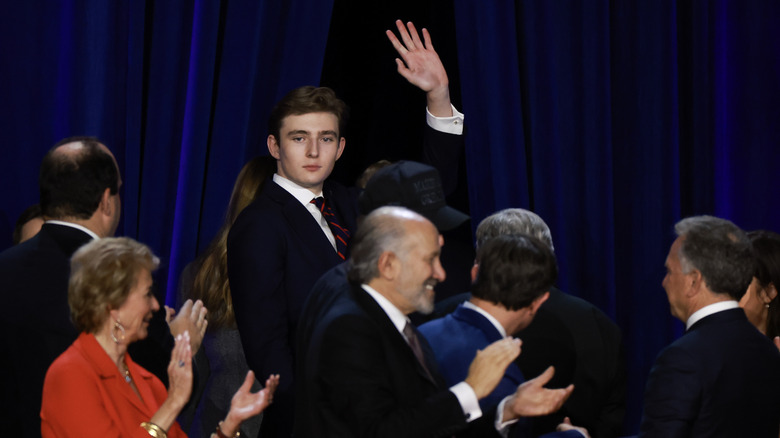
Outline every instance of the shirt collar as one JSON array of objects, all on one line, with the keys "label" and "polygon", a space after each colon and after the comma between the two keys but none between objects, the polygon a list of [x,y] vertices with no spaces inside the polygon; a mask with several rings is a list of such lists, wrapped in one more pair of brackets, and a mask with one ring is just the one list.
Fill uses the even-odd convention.
[{"label": "shirt collar", "polygon": [[313,198],[323,196],[322,191],[317,194],[313,194],[313,192],[275,173],[273,176],[273,181],[283,188],[299,201],[301,204],[305,206],[310,203]]},{"label": "shirt collar", "polygon": [[66,226],[78,229],[88,234],[95,240],[99,239],[99,237],[96,233],[89,229],[81,225],[69,222],[62,221],[58,220],[46,220],[45,223]]},{"label": "shirt collar", "polygon": [[504,328],[495,317],[483,309],[477,306],[469,301],[465,301],[463,304],[464,307],[475,311],[479,313],[483,316],[496,328],[503,338],[507,336],[506,332]]},{"label": "shirt collar", "polygon": [[697,322],[707,316],[723,311],[739,307],[738,301],[733,300],[727,300],[708,305],[694,312],[688,319],[686,323],[686,330],[688,330]]},{"label": "shirt collar", "polygon": [[385,297],[380,293],[368,285],[363,283],[361,286],[377,303],[387,315],[400,333],[403,334],[403,329],[410,320],[395,306]]}]

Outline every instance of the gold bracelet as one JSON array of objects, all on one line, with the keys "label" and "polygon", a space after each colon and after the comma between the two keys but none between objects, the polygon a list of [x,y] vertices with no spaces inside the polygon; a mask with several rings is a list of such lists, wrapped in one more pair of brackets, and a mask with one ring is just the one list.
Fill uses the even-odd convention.
[{"label": "gold bracelet", "polygon": [[237,431],[232,437],[228,437],[228,436],[224,434],[221,428],[223,421],[220,421],[217,426],[216,429],[216,434],[218,438],[239,438],[240,436],[240,431]]},{"label": "gold bracelet", "polygon": [[146,430],[151,437],[156,438],[167,438],[167,433],[162,428],[155,424],[150,422],[143,422],[139,425]]}]

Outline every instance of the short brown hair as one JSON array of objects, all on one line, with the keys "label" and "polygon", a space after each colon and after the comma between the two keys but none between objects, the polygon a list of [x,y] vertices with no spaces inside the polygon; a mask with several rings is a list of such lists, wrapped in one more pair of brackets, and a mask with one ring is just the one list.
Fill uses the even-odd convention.
[{"label": "short brown hair", "polygon": [[159,266],[159,260],[147,246],[128,238],[105,238],[94,240],[77,250],[71,260],[71,272],[68,290],[68,301],[73,322],[77,329],[82,332],[95,333],[108,317],[108,310],[119,308],[127,299],[132,288],[136,286],[138,274],[143,269],[153,271]]},{"label": "short brown hair", "polygon": [[555,257],[546,243],[530,235],[519,234],[498,236],[487,240],[477,250],[478,275],[472,286],[472,295],[477,298],[501,305],[510,310],[518,310],[531,305],[539,297],[550,290],[557,279],[558,270]]},{"label": "short brown hair", "polygon": [[343,137],[348,116],[348,110],[346,104],[338,98],[333,90],[327,87],[304,86],[292,90],[275,105],[269,117],[268,126],[269,134],[274,136],[279,141],[282,122],[289,115],[300,115],[319,112],[332,113],[338,118],[339,137]]}]

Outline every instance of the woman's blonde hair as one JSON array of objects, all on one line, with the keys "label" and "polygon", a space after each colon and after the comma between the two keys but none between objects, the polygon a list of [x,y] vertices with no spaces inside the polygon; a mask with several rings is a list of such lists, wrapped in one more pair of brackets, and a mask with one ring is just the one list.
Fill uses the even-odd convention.
[{"label": "woman's blonde hair", "polygon": [[68,300],[72,320],[77,329],[82,332],[95,333],[108,317],[109,311],[120,307],[127,299],[132,288],[136,286],[139,272],[143,269],[153,272],[158,266],[159,260],[146,245],[125,237],[119,238],[105,238],[94,240],[80,248],[71,258],[71,272],[68,290]]}]

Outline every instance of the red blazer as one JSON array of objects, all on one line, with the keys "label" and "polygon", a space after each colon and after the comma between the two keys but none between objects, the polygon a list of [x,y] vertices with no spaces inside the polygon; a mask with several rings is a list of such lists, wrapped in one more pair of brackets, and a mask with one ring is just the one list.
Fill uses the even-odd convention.
[{"label": "red blazer", "polygon": [[[144,421],[148,421],[167,397],[166,389],[158,378],[132,361],[129,355],[125,356],[130,373],[143,400],[142,402],[92,334],[81,333],[74,343],[51,364],[44,382],[41,412],[41,431],[43,437],[71,437],[90,438],[128,437],[149,438],[149,433],[139,425]],[[167,433],[170,438],[187,437],[175,422]]]}]

